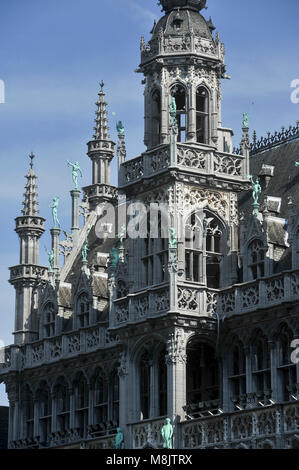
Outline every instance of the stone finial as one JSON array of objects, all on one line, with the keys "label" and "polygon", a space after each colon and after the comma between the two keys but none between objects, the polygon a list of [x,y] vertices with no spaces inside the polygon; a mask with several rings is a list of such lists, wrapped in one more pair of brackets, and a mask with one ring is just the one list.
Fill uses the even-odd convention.
[{"label": "stone finial", "polygon": [[25,187],[24,199],[23,204],[24,207],[21,213],[25,216],[36,216],[40,213],[37,208],[38,206],[37,196],[38,197],[36,181],[37,177],[35,174],[33,167],[33,160],[35,156],[32,152],[29,156],[30,160],[31,158],[30,164],[30,168],[28,174],[24,176],[27,178],[27,183]]},{"label": "stone finial", "polygon": [[98,95],[100,97],[96,103],[97,107],[95,123],[95,127],[94,128],[95,132],[93,136],[95,140],[109,140],[110,138],[108,131],[109,130],[108,126],[107,111],[107,104],[105,101],[105,93],[103,89],[104,87],[104,83],[103,80],[100,84],[100,91]]}]

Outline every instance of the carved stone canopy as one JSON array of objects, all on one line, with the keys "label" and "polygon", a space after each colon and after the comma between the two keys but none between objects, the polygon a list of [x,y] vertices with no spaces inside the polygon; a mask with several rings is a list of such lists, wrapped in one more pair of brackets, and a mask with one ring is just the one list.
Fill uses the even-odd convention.
[{"label": "carved stone canopy", "polygon": [[175,8],[179,8],[188,7],[196,10],[199,11],[206,7],[206,4],[207,0],[160,0],[160,3],[163,9],[167,12]]}]

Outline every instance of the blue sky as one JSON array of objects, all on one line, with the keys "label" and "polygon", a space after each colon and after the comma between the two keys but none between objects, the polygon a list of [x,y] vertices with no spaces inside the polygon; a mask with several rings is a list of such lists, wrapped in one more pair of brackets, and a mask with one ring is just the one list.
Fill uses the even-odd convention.
[{"label": "blue sky", "polygon": [[[20,214],[22,198],[28,164],[28,155],[32,151],[37,155],[36,168],[38,175],[40,209],[41,215],[49,219],[46,229],[50,228],[50,211],[48,207],[53,196],[61,196],[60,217],[64,229],[69,230],[71,224],[69,191],[72,187],[71,175],[66,163],[67,159],[79,161],[83,170],[82,186],[91,183],[91,166],[86,154],[86,144],[91,137],[99,82],[103,79],[109,104],[111,137],[116,140],[115,121],[120,118],[125,124],[128,158],[136,157],[143,149],[143,90],[141,75],[134,73],[140,58],[139,46],[141,34],[148,40],[154,20],[162,15],[156,0],[13,0],[2,0],[0,10],[0,80],[4,80],[6,88],[6,103],[0,105],[0,168],[2,180],[0,186],[2,230],[1,235],[0,281],[1,297],[0,322],[0,339],[9,345],[13,340],[11,333],[14,327],[14,290],[7,282],[9,274],[7,268],[18,263],[18,241],[14,229],[14,218]],[[239,144],[242,112],[249,112],[251,129],[256,129],[258,136],[292,124],[299,118],[299,104],[293,104],[290,99],[292,80],[299,78],[298,0],[253,0],[249,2],[237,0],[207,0],[208,9],[203,11],[205,17],[211,16],[223,42],[225,42],[227,70],[232,79],[223,81],[223,125],[235,131],[235,145]],[[42,240],[41,246],[50,245],[48,230]],[[0,405],[6,401],[2,386],[0,390]],[[42,248],[40,264],[48,263]],[[113,168],[113,183],[116,183],[115,162]]]}]

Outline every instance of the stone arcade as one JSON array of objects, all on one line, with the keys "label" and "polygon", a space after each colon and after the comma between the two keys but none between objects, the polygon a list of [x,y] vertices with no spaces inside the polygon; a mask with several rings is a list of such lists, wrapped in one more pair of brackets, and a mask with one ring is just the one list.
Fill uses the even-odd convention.
[{"label": "stone arcade", "polygon": [[[294,126],[250,143],[248,123],[243,119],[243,136],[239,150],[232,147],[233,130],[223,127],[221,119],[221,79],[226,79],[225,50],[211,20],[207,21],[200,13],[207,2],[203,0],[160,0],[165,14],[153,28],[149,42],[141,41],[141,63],[137,71],[144,75],[145,119],[145,153],[127,161],[123,126],[118,123],[118,189],[110,184],[110,164],[115,155],[115,144],[109,138],[104,86],[102,82],[97,105],[95,133],[88,145],[88,155],[92,163],[92,183],[81,190],[72,189],[72,234],[65,232],[63,241],[59,227],[52,228],[53,270],[39,265],[39,239],[43,235],[45,219],[39,216],[35,170],[32,163],[28,174],[22,215],[16,218],[16,231],[20,241],[20,262],[10,269],[10,281],[16,292],[15,343],[5,349],[5,361],[0,368],[0,380],[6,384],[10,404],[8,441],[10,448],[112,448],[118,427],[124,433],[125,449],[162,448],[161,429],[167,416],[171,418],[174,428],[173,447],[177,449],[214,448],[299,448],[298,401],[299,365],[291,361],[292,341],[298,337],[299,271],[299,174],[295,168],[295,161],[299,154],[299,125]],[[105,219],[105,207],[123,204],[124,198],[128,204],[166,204],[173,240],[166,238],[162,215],[158,219],[159,238],[110,237],[111,230],[120,233],[123,220],[115,227]],[[259,178],[262,190],[259,209],[252,214],[250,174]],[[176,104],[174,119],[170,119],[169,106]],[[145,229],[150,233],[152,224],[148,218]],[[64,254],[64,265],[59,265],[59,254]],[[174,237],[183,224],[183,236]],[[80,226],[81,214],[85,222]]]}]

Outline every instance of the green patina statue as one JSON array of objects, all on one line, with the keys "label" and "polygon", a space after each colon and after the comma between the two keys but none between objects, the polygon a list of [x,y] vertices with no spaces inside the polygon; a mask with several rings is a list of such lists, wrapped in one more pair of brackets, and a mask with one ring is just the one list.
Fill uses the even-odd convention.
[{"label": "green patina statue", "polygon": [[169,230],[170,234],[169,247],[172,249],[176,249],[177,247],[177,243],[176,232],[175,228],[170,227]]},{"label": "green patina statue", "polygon": [[54,266],[54,260],[55,256],[53,248],[49,253],[46,247],[45,245],[45,250],[48,256],[50,269],[49,272],[53,272]]},{"label": "green patina statue", "polygon": [[252,175],[247,176],[250,180],[252,184],[252,189],[253,203],[254,205],[258,205],[259,204],[258,200],[260,195],[262,191],[261,185],[260,185],[258,177],[257,176],[256,181],[255,183]]},{"label": "green patina statue", "polygon": [[114,247],[113,247],[110,252],[110,262],[112,267],[116,267],[118,263],[119,257],[117,249]]},{"label": "green patina statue", "polygon": [[54,197],[52,203],[49,207],[52,209],[53,225],[54,228],[60,228],[60,223],[58,219],[58,213],[59,197]]},{"label": "green patina statue", "polygon": [[120,428],[117,428],[117,434],[115,438],[115,449],[124,449],[124,436]]},{"label": "green patina statue", "polygon": [[164,426],[162,428],[161,432],[163,440],[163,448],[170,449],[172,449],[172,445],[173,429],[170,418],[167,418],[166,417]]},{"label": "green patina statue", "polygon": [[299,167],[299,162],[295,162],[295,167]]},{"label": "green patina statue", "polygon": [[244,128],[248,128],[249,126],[248,114],[247,113],[243,113],[243,126]]},{"label": "green patina statue", "polygon": [[120,243],[120,249],[124,249],[123,240],[125,239],[126,235],[126,227],[127,226],[123,225],[122,224],[120,232],[118,236]]},{"label": "green patina statue", "polygon": [[67,161],[68,166],[71,166],[72,168],[72,178],[75,186],[75,190],[78,190],[78,173],[80,173],[82,179],[83,176],[82,171],[80,167],[78,162],[72,163],[69,161]]},{"label": "green patina statue", "polygon": [[90,225],[88,225],[88,229],[85,241],[84,242],[82,249],[82,261],[85,262],[87,261],[87,257],[89,249],[88,246],[88,235],[90,231]]},{"label": "green patina statue", "polygon": [[117,131],[119,135],[124,135],[125,131],[122,121],[118,121],[117,126],[116,124]]},{"label": "green patina statue", "polygon": [[177,109],[176,100],[174,96],[172,96],[170,106],[169,104],[170,116],[170,123],[171,127],[172,127],[176,126],[177,122],[176,119],[176,115]]}]

